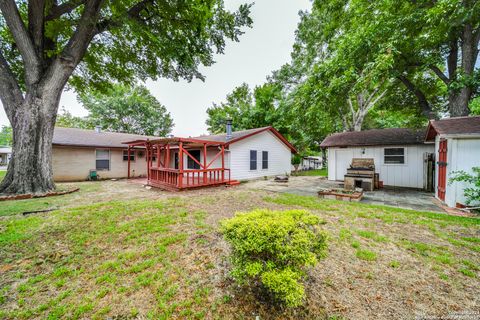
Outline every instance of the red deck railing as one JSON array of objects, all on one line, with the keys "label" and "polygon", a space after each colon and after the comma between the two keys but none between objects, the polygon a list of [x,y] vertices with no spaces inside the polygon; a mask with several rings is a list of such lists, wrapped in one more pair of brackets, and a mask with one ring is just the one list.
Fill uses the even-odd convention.
[{"label": "red deck railing", "polygon": [[217,168],[209,169],[189,169],[181,171],[176,169],[151,167],[148,184],[158,187],[163,187],[169,189],[183,189],[225,184],[230,181],[230,170],[228,169]]}]

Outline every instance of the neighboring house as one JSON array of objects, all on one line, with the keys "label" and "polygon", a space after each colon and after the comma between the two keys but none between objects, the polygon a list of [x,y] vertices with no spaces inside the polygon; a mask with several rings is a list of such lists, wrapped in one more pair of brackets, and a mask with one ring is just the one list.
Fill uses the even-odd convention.
[{"label": "neighboring house", "polygon": [[343,181],[353,158],[374,158],[375,170],[379,175],[379,181],[383,181],[383,185],[387,186],[416,188],[420,189],[425,187],[424,156],[434,153],[434,143],[425,143],[425,129],[417,130],[402,128],[391,128],[387,129],[377,129],[355,132],[346,132],[329,135],[321,144],[321,148],[327,148],[328,164],[328,180]]},{"label": "neighboring house", "polygon": [[[212,168],[221,166],[221,157],[214,158],[218,153],[220,144],[224,149],[224,169],[228,171],[232,180],[244,180],[282,174],[289,174],[291,170],[291,153],[297,150],[274,128],[268,127],[232,132],[229,136],[225,134],[202,136],[194,138],[162,138],[120,133],[102,132],[98,130],[88,130],[56,127],[54,132],[53,145],[53,171],[55,181],[66,181],[85,180],[89,177],[91,169],[97,171],[100,179],[127,177],[130,169],[130,177],[147,176],[147,157],[151,160],[149,165],[165,162],[165,149],[162,153],[150,152],[148,156],[145,146],[146,141],[160,141],[164,144],[182,140],[188,153],[198,161],[193,160],[184,153],[183,158],[183,169],[188,170],[195,170],[200,169],[199,163],[204,160],[212,163]],[[169,171],[179,170],[179,151],[178,143],[170,147],[168,165]],[[198,142],[210,141],[204,158],[204,150]],[[133,141],[140,142],[133,146],[126,143]],[[197,141],[194,145],[188,141]]]},{"label": "neighboring house", "polygon": [[472,167],[480,167],[480,115],[473,117],[462,117],[431,121],[430,122],[427,130],[426,141],[435,143],[436,170],[435,181],[435,196],[440,200],[445,202],[448,206],[453,207],[465,205],[464,189],[467,185],[462,182],[458,182],[448,183],[454,171],[464,171],[468,173],[472,173]]},{"label": "neighboring house", "polygon": [[307,156],[302,158],[302,161],[300,165],[299,170],[309,170],[320,169],[323,167],[322,162],[322,157],[320,156]]},{"label": "neighboring house", "polygon": [[2,167],[7,166],[10,160],[12,152],[12,148],[7,146],[0,146],[0,167]]},{"label": "neighboring house", "polygon": [[[100,179],[115,178],[122,178],[127,176],[127,167],[128,163],[127,146],[122,142],[134,139],[140,139],[149,138],[154,139],[157,137],[147,137],[140,135],[120,133],[104,132],[98,129],[92,130],[56,127],[54,131],[52,156],[54,181],[80,181],[88,179],[92,170],[97,172]],[[144,148],[139,147],[131,152],[131,173],[133,177],[146,176],[147,170],[145,152]]]}]

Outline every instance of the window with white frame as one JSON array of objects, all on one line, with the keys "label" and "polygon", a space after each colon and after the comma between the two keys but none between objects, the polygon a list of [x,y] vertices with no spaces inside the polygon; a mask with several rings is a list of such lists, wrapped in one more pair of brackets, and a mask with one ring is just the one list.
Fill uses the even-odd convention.
[{"label": "window with white frame", "polygon": [[[135,160],[135,150],[130,150],[130,161],[134,162]],[[128,161],[128,150],[123,150],[123,161]]]},{"label": "window with white frame", "polygon": [[109,171],[110,169],[110,150],[108,149],[96,149],[96,170],[99,171]]},{"label": "window with white frame", "polygon": [[262,169],[268,169],[268,151],[262,151]]},{"label": "window with white frame", "polygon": [[385,148],[384,151],[384,164],[405,164],[405,148]]},{"label": "window with white frame", "polygon": [[255,150],[250,150],[250,170],[257,170],[257,151]]}]

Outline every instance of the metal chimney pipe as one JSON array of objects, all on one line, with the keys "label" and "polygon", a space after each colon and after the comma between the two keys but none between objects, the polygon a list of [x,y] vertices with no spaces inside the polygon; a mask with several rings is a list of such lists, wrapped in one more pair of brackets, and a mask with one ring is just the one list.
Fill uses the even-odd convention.
[{"label": "metal chimney pipe", "polygon": [[95,131],[96,133],[100,133],[101,131],[101,126],[95,126]]},{"label": "metal chimney pipe", "polygon": [[226,122],[226,139],[229,140],[232,138],[232,121],[231,119],[227,119]]}]

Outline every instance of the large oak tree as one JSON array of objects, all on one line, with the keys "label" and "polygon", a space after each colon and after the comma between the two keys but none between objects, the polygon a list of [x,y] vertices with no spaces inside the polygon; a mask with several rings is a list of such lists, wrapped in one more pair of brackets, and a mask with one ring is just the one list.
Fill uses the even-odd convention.
[{"label": "large oak tree", "polygon": [[13,129],[13,156],[6,176],[0,186],[0,193],[42,193],[55,188],[52,176],[51,145],[60,96],[67,84],[81,93],[92,88],[103,90],[113,81],[129,83],[149,78],[168,77],[175,80],[180,79],[204,78],[198,70],[199,65],[212,65],[214,53],[223,53],[227,39],[237,41],[242,32],[241,27],[251,25],[250,5],[242,5],[235,13],[225,10],[222,0],[16,0],[0,0],[1,17],[0,24],[0,97]]}]

